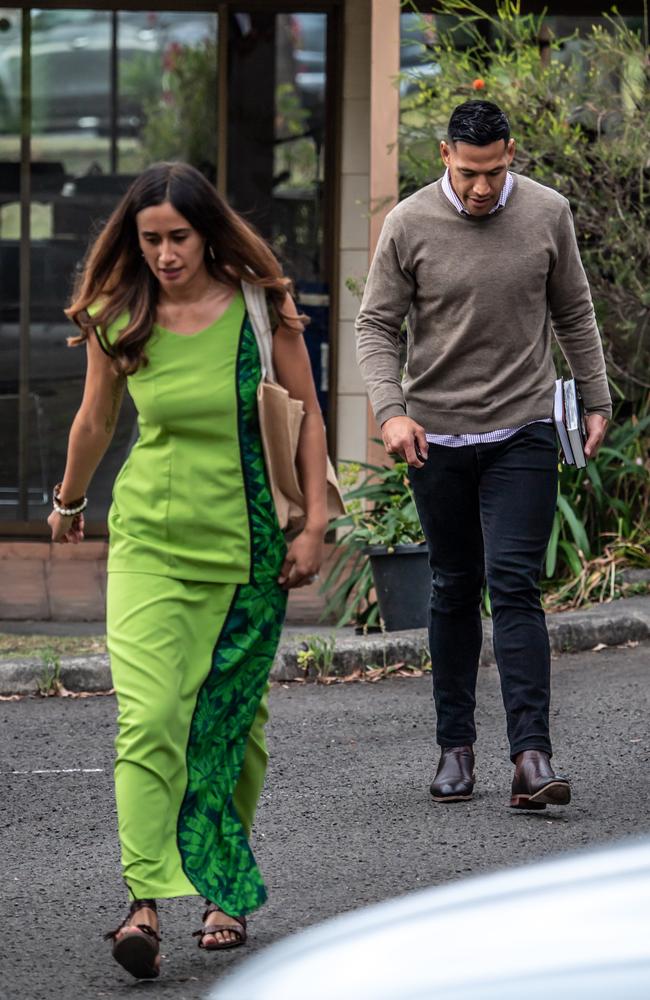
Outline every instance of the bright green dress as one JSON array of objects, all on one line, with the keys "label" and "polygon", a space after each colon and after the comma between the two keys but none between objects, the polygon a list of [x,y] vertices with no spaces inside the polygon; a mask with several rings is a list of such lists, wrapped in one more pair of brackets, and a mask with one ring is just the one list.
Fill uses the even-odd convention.
[{"label": "bright green dress", "polygon": [[237,295],[219,321],[192,335],[178,335],[157,325],[146,349],[150,363],[128,379],[128,388],[138,410],[139,438],[117,478],[109,521],[110,538],[109,571],[129,571],[136,559],[139,571],[192,580],[245,583],[250,575],[251,543],[239,433],[239,390],[237,370],[244,310],[243,296]]},{"label": "bright green dress", "polygon": [[[264,696],[285,613],[286,595],[276,582],[287,549],[278,524],[265,471],[257,416],[256,393],[261,374],[257,344],[240,292],[222,316],[207,328],[187,337],[156,326],[146,348],[149,364],[127,379],[138,413],[139,437],[116,480],[109,522],[107,637],[119,710],[115,780],[124,877],[133,898],[151,898],[199,893],[235,916],[252,911],[265,900],[265,888],[247,840],[267,761],[262,729],[267,713]],[[98,339],[109,354],[121,326],[117,323]]]}]

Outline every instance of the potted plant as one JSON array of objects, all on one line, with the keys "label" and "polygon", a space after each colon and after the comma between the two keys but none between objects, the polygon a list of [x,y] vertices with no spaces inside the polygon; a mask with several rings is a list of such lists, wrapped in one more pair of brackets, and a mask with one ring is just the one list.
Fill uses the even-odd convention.
[{"label": "potted plant", "polygon": [[427,552],[408,477],[408,465],[401,460],[389,465],[379,466],[361,463],[343,463],[340,472],[345,494],[347,514],[333,523],[336,528],[343,529],[336,543],[334,561],[323,586],[327,601],[324,615],[336,615],[338,627],[354,622],[361,630],[382,626],[388,631],[426,626],[431,584]]}]

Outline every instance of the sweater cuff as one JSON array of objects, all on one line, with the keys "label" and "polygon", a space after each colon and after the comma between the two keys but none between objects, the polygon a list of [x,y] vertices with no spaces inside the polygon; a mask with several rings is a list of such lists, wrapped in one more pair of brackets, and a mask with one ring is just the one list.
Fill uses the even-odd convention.
[{"label": "sweater cuff", "polygon": [[612,405],[608,406],[589,408],[585,407],[585,411],[586,415],[594,414],[598,414],[602,416],[610,422],[612,415]]},{"label": "sweater cuff", "polygon": [[582,381],[577,377],[578,384],[582,397],[585,413],[598,413],[607,419],[611,419],[612,413],[612,402],[608,384],[607,385],[606,376],[603,376],[593,381]]},{"label": "sweater cuff", "polygon": [[380,428],[389,418],[406,415],[406,404],[392,403],[384,406],[375,411],[375,417]]}]

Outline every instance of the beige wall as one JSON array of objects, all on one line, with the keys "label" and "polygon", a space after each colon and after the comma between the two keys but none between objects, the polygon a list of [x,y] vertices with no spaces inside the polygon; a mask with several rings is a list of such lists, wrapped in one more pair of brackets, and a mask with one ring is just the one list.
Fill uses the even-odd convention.
[{"label": "beige wall", "polygon": [[[354,321],[360,301],[346,287],[347,279],[364,280],[384,215],[397,196],[397,154],[388,152],[389,143],[396,141],[399,101],[392,79],[399,69],[399,0],[347,0],[345,6],[342,105],[341,213],[340,231],[337,391],[337,458],[364,461],[368,455],[368,438],[377,432],[368,410],[367,397],[355,360]],[[371,206],[388,200],[381,212],[371,211]]]},{"label": "beige wall", "polygon": [[341,196],[339,247],[339,300],[337,362],[337,459],[365,460],[367,436],[367,401],[364,387],[355,361],[354,321],[358,308],[358,300],[346,287],[347,278],[362,279],[367,272],[369,244],[368,208],[370,193],[370,0],[347,0],[345,5],[342,104],[342,151],[340,188]]}]

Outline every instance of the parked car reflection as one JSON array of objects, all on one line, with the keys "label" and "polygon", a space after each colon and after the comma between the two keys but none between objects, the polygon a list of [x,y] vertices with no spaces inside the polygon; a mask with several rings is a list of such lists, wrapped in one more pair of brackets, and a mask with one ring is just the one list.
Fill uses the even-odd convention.
[{"label": "parked car reflection", "polygon": [[[34,131],[61,132],[83,129],[106,133],[110,125],[112,20],[110,12],[94,10],[57,10],[33,9],[31,20],[32,119]],[[125,67],[139,58],[161,54],[171,44],[197,46],[207,39],[216,40],[216,14],[179,11],[119,11],[117,18],[118,73],[123,76]],[[5,16],[0,53],[0,130],[5,132],[18,131],[20,108],[20,87],[21,43],[18,11],[13,17]],[[143,123],[142,96],[121,79],[119,88],[118,125],[122,133],[136,133]]]},{"label": "parked car reflection", "polygon": [[[326,38],[326,18],[323,14],[302,13],[289,15],[293,47],[295,84],[305,107],[309,108],[324,101],[325,88]],[[428,82],[440,73],[440,67],[430,59],[428,43],[435,30],[433,16],[414,13],[402,13],[400,17],[400,33],[401,37],[399,90],[401,97],[416,90],[420,81]]]}]

